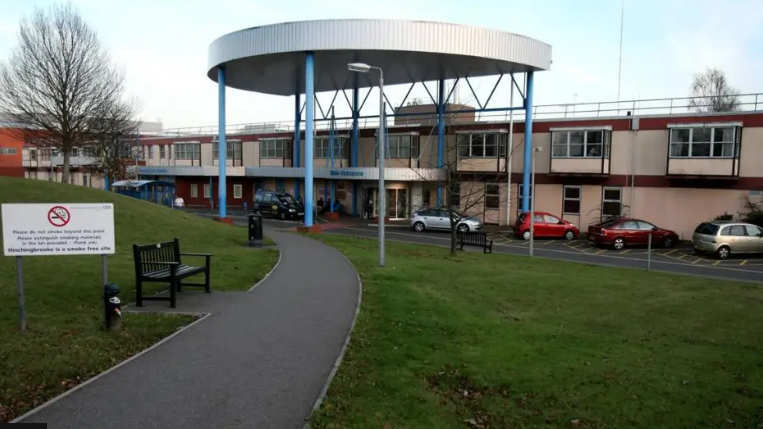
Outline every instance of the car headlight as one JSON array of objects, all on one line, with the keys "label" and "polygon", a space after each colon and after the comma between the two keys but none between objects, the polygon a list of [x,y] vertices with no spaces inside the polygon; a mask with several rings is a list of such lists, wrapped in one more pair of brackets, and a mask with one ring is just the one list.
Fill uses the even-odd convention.
[{"label": "car headlight", "polygon": [[289,212],[294,212],[297,210],[293,209],[289,209]]},{"label": "car headlight", "polygon": [[576,225],[572,223],[569,223],[569,226],[575,228],[576,228]]}]

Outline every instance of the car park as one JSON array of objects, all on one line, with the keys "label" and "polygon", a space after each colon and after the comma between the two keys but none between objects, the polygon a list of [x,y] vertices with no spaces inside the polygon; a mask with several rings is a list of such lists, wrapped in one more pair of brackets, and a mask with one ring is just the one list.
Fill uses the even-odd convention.
[{"label": "car park", "polygon": [[[567,240],[574,240],[579,234],[579,229],[573,224],[550,213],[537,211],[533,213],[533,223],[534,237],[555,238],[563,238]],[[530,240],[530,212],[521,212],[518,217],[513,228],[514,235],[525,240]]]},{"label": "car park", "polygon": [[[425,209],[414,212],[410,222],[411,228],[417,232],[423,232],[427,230],[445,230],[450,231],[452,225],[448,209],[440,208],[432,208],[430,209]],[[453,213],[455,226],[458,232],[473,232],[482,230],[485,226],[481,221],[473,217],[463,215],[454,211]]]},{"label": "car park", "polygon": [[304,216],[304,206],[296,200],[289,194],[262,190],[258,190],[255,196],[255,200],[253,206],[253,212],[283,220],[290,219],[298,219]]},{"label": "car park", "polygon": [[678,234],[671,230],[661,228],[649,222],[638,219],[625,218],[609,219],[599,224],[589,226],[588,231],[588,240],[598,245],[610,246],[617,250],[623,249],[625,246],[636,245],[647,245],[651,235],[652,244],[668,248],[674,246],[679,240]]},{"label": "car park", "polygon": [[755,225],[747,223],[723,221],[703,222],[695,229],[692,239],[692,243],[695,253],[701,254],[706,253],[713,253],[720,259],[726,259],[732,254],[738,254],[763,253],[763,229]]}]

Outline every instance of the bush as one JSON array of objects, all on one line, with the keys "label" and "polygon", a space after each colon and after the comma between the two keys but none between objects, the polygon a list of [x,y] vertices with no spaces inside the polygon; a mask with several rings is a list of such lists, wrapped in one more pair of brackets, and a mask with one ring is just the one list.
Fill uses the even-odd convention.
[{"label": "bush", "polygon": [[726,212],[724,212],[724,214],[716,216],[713,220],[716,221],[728,221],[733,220],[733,215]]},{"label": "bush", "polygon": [[753,202],[747,195],[743,195],[742,198],[743,202],[743,206],[742,211],[739,212],[740,221],[744,222],[756,225],[756,226],[763,227],[763,207],[758,203]]}]

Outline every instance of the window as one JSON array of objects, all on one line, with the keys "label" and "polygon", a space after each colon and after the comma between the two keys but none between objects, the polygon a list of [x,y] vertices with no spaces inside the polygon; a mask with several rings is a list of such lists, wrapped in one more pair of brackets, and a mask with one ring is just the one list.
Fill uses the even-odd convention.
[{"label": "window", "polygon": [[459,134],[457,138],[458,154],[459,157],[505,157],[508,138],[508,134],[504,133],[491,132],[489,133]]},{"label": "window", "polygon": [[[330,149],[332,145],[330,139],[327,137],[315,137],[315,145],[314,158],[318,159],[321,158],[326,159],[331,158],[331,153]],[[347,139],[344,137],[334,137],[333,145],[334,151],[334,159],[342,159],[343,155],[347,155]]]},{"label": "window", "polygon": [[626,221],[621,223],[614,229],[627,230],[636,230],[640,229],[639,227],[639,223],[636,221]]},{"label": "window", "polygon": [[721,231],[721,236],[745,236],[746,232],[745,230],[745,226],[741,225],[733,225],[724,227]]},{"label": "window", "polygon": [[91,187],[91,176],[88,174],[84,174],[83,177],[83,186],[87,187]]},{"label": "window", "polygon": [[70,153],[70,157],[75,157],[79,156],[79,148],[78,148],[74,147],[76,148],[71,148]]},{"label": "window", "polygon": [[576,215],[580,215],[581,197],[581,186],[564,186],[563,191],[563,214]]},{"label": "window", "polygon": [[638,221],[638,229],[647,231],[650,230],[654,230],[656,226],[648,222],[642,221]]},{"label": "window", "polygon": [[47,148],[43,148],[38,150],[39,160],[42,161],[50,161],[51,153],[51,149]]},{"label": "window", "polygon": [[603,187],[602,210],[602,217],[613,217],[621,216],[622,208],[622,192],[621,188],[611,187]]},{"label": "window", "polygon": [[203,197],[206,198],[210,198],[210,185],[208,184],[204,184],[203,187]]},{"label": "window", "polygon": [[745,225],[746,232],[748,236],[757,237],[761,236],[763,232],[761,229],[756,226],[752,225]]},{"label": "window", "polygon": [[17,151],[17,149],[15,148],[4,148],[0,147],[0,155],[16,155]]},{"label": "window", "polygon": [[279,193],[285,193],[285,184],[284,180],[277,180],[276,183],[276,192]]},{"label": "window", "polygon": [[191,184],[190,189],[190,197],[193,198],[198,198],[198,184]]},{"label": "window", "polygon": [[166,150],[167,146],[165,145],[159,145],[159,155],[160,159],[165,159],[166,157]]},{"label": "window", "polygon": [[[519,184],[518,186],[519,188],[517,206],[517,211],[520,212],[522,211],[522,201],[524,193],[524,188],[523,184]],[[533,205],[532,198],[533,198],[532,185],[529,190],[529,200],[528,204],[529,204],[528,210],[532,209],[532,203]]]},{"label": "window", "polygon": [[670,131],[670,157],[674,158],[691,157],[695,157],[704,158],[708,157],[715,158],[727,158],[734,157],[736,153],[738,131],[739,127],[731,126],[725,126],[723,127],[694,127],[672,128]]},{"label": "window", "polygon": [[271,201],[274,197],[272,193],[268,192],[260,192],[262,193],[257,193],[255,197],[255,202],[260,203],[270,203]]},{"label": "window", "polygon": [[242,185],[240,184],[234,184],[233,186],[233,190],[234,198],[237,199],[241,199],[242,197]]},{"label": "window", "polygon": [[[226,160],[238,160],[242,159],[242,142],[240,141],[230,140],[232,141],[226,141]],[[219,160],[219,147],[218,142],[213,142],[213,160]]]},{"label": "window", "polygon": [[33,149],[30,149],[29,152],[30,156],[30,160],[33,161],[37,161],[37,150]]},{"label": "window", "polygon": [[184,142],[180,143],[174,143],[175,157],[178,160],[200,160],[200,143],[196,142]]},{"label": "window", "polygon": [[453,189],[451,193],[449,195],[449,200],[448,202],[450,207],[454,209],[460,209],[460,187],[457,187],[457,189]]},{"label": "window", "polygon": [[485,209],[500,209],[500,184],[485,184]]},{"label": "window", "polygon": [[291,145],[292,141],[288,139],[264,139],[260,141],[260,158],[265,159],[284,158],[286,153],[288,155],[288,149]]},{"label": "window", "polygon": [[431,199],[431,190],[429,189],[424,189],[422,192],[422,206],[426,206],[430,205]]},{"label": "window", "polygon": [[80,149],[80,156],[85,157],[95,157],[96,152],[96,148],[92,147],[84,147]]},{"label": "window", "polygon": [[[393,134],[387,136],[388,143],[385,149],[385,158],[391,159],[400,158],[419,158],[419,136],[410,134]],[[378,155],[378,148],[376,152]]]},{"label": "window", "polygon": [[559,224],[561,220],[554,216],[546,214],[547,215],[543,215],[543,222],[551,224]]},{"label": "window", "polygon": [[346,184],[342,182],[340,182],[336,184],[335,193],[335,199],[338,200],[345,200],[346,198]]},{"label": "window", "polygon": [[569,130],[561,131],[552,131],[552,158],[559,158],[577,157],[590,158],[609,158],[610,146],[610,136],[611,132],[608,130]]}]

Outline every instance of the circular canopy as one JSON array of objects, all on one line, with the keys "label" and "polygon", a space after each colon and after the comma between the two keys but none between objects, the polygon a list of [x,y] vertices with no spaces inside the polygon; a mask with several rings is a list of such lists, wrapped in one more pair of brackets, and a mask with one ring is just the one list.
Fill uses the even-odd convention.
[{"label": "circular canopy", "polygon": [[214,81],[218,78],[218,66],[226,67],[226,86],[261,93],[287,96],[304,92],[305,52],[312,51],[315,55],[315,92],[351,89],[355,78],[359,88],[377,85],[378,79],[373,70],[370,75],[351,72],[347,69],[347,63],[360,62],[383,69],[385,84],[390,85],[446,79],[495,75],[503,73],[548,70],[551,64],[551,46],[534,39],[512,33],[445,23],[411,21],[354,19],[350,20],[321,20],[283,23],[250,28],[225,35],[214,41],[209,48],[208,77]]}]

